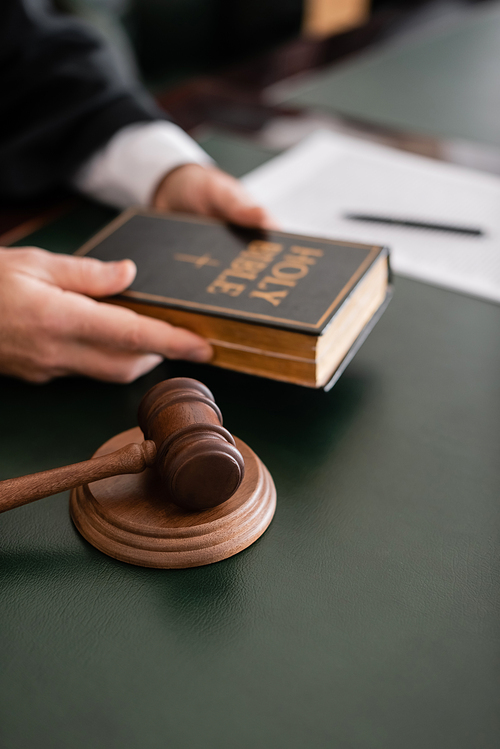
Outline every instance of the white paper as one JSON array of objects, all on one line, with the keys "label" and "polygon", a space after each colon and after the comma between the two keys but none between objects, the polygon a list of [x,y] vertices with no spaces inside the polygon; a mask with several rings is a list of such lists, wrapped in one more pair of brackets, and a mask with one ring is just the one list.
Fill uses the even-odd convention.
[{"label": "white paper", "polygon": [[[500,302],[500,179],[494,176],[417,156],[341,134],[319,130],[298,145],[248,174],[243,180],[253,196],[271,212],[284,231],[377,244],[387,244],[391,250],[391,264],[396,273],[448,288]],[[367,214],[432,223],[480,228],[485,235],[477,237],[446,232],[358,222],[346,219],[344,215],[352,213]]]}]

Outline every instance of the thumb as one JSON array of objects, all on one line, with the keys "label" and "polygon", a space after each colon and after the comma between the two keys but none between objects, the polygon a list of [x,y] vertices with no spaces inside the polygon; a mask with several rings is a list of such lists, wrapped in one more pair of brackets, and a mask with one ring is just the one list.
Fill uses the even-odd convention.
[{"label": "thumb", "polygon": [[273,230],[279,229],[279,225],[268,213],[263,207],[253,204],[247,204],[238,202],[226,205],[225,214],[225,219],[245,227]]},{"label": "thumb", "polygon": [[218,180],[214,179],[209,196],[211,203],[211,213],[222,219],[244,226],[267,229],[276,229],[277,225],[263,207],[258,205],[240,182],[228,175],[222,174]]},{"label": "thumb", "polygon": [[136,275],[137,269],[134,262],[128,259],[115,262],[104,262],[94,258],[47,253],[51,256],[47,260],[48,281],[65,290],[79,293],[94,297],[101,297],[116,294],[126,289],[132,282]]}]

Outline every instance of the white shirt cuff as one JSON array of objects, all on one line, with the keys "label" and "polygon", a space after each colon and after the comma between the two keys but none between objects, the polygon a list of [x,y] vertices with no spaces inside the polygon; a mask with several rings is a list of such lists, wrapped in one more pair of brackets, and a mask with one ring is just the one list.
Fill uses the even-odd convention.
[{"label": "white shirt cuff", "polygon": [[162,178],[173,169],[184,164],[193,163],[204,165],[212,165],[213,161],[194,140],[189,137],[181,128],[171,122],[158,120],[153,122],[131,124],[118,131],[103,148],[96,152],[73,176],[72,183],[75,188],[89,197],[122,209],[137,204],[144,206],[151,205],[154,193]]}]

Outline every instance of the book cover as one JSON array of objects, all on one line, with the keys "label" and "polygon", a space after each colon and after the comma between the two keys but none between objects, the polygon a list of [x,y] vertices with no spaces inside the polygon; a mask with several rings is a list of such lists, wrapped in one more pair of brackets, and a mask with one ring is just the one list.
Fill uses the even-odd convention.
[{"label": "book cover", "polygon": [[130,258],[136,262],[138,270],[137,276],[130,288],[121,295],[132,299],[234,319],[317,335],[323,332],[349,293],[386,248],[300,236],[277,231],[261,231],[229,226],[215,220],[176,215],[165,215],[133,209],[123,214],[81,248],[78,252],[109,261]]},{"label": "book cover", "polygon": [[209,340],[215,352],[212,364],[223,367],[312,387],[330,387],[339,376],[379,317],[390,297],[388,251],[386,247],[301,236],[279,231],[266,231],[230,226],[214,219],[172,214],[168,215],[141,209],[129,209],[76,252],[108,261],[130,258],[137,264],[138,274],[129,289],[108,301],[124,305],[142,314],[151,315],[196,332]]}]

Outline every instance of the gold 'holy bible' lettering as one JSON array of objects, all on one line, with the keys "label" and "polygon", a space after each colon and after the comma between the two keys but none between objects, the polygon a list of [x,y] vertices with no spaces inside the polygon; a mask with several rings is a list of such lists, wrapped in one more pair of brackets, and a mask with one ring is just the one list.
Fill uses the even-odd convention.
[{"label": "gold 'holy bible' lettering", "polygon": [[[318,258],[323,256],[323,251],[318,249],[296,246],[292,246],[289,253],[271,268],[270,275],[266,275],[257,285],[257,289],[252,290],[249,296],[253,298],[261,298],[276,307],[285,299],[291,288],[295,287],[298,281],[307,275],[311,266],[315,265]],[[272,286],[286,286],[287,290],[268,289]]]},{"label": "gold 'holy bible' lettering", "polygon": [[248,247],[244,250],[233,260],[228,268],[221,272],[217,278],[207,287],[207,293],[223,293],[234,297],[239,296],[246,287],[245,283],[227,279],[240,279],[252,281],[273,261],[283,248],[282,244],[261,240],[256,240],[249,243]]}]

